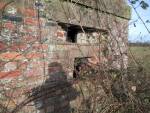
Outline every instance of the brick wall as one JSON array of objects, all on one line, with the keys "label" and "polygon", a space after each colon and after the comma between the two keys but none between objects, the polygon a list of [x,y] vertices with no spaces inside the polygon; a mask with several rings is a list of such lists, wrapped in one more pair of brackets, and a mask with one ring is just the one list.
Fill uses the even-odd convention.
[{"label": "brick wall", "polygon": [[[77,34],[77,38],[78,38],[76,43],[67,42],[67,30],[60,26],[59,26],[57,22],[53,20],[49,21],[45,18],[41,17],[39,20],[37,17],[37,10],[34,8],[18,8],[17,10],[21,16],[23,21],[19,22],[7,20],[5,19],[1,20],[3,28],[1,32],[0,39],[0,77],[1,81],[0,84],[0,88],[4,87],[8,91],[7,95],[11,96],[10,92],[14,91],[12,100],[13,99],[15,103],[20,103],[17,101],[23,100],[25,92],[30,92],[32,88],[37,86],[47,79],[48,71],[48,65],[52,62],[58,62],[62,64],[64,69],[67,73],[69,78],[73,74],[74,66],[74,59],[77,57],[93,57],[89,61],[95,64],[97,63],[108,64],[109,61],[111,61],[112,67],[121,68],[121,63],[124,62],[123,65],[125,69],[127,66],[127,58],[126,54],[127,50],[127,26],[128,20],[119,19],[111,16],[105,16],[107,15],[102,16],[101,20],[102,28],[104,25],[104,29],[111,29],[111,31],[108,30],[107,41],[103,40],[103,36],[98,32],[94,32],[90,34],[90,38],[88,38],[81,32]],[[102,52],[108,47],[109,54],[105,56]],[[102,42],[100,46],[98,44],[94,44],[100,41],[96,39],[100,37]],[[0,9],[4,3],[0,3]],[[110,43],[109,47],[106,46],[108,43]],[[100,60],[98,56],[100,52]],[[6,103],[7,103],[8,99],[5,99]],[[21,98],[16,100],[16,97]],[[10,104],[10,109],[12,106],[12,104]],[[0,97],[3,98],[4,94]],[[13,87],[16,87],[15,91]],[[56,16],[61,16],[60,14]],[[123,61],[121,60],[123,57]],[[14,103],[13,107],[15,107]]]}]

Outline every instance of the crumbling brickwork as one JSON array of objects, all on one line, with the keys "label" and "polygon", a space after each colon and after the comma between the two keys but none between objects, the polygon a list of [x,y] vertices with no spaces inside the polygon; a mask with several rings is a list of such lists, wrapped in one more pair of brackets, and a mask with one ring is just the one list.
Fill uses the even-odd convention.
[{"label": "crumbling brickwork", "polygon": [[[0,27],[0,67],[0,79],[2,80],[0,84],[5,87],[6,91],[6,95],[14,97],[10,103],[9,103],[8,107],[12,108],[16,107],[19,103],[25,97],[23,94],[30,92],[32,88],[42,84],[47,78],[48,72],[48,64],[55,62],[60,62],[67,74],[67,78],[69,79],[73,77],[74,68],[74,64],[75,58],[88,58],[89,62],[95,65],[99,64],[104,65],[109,69],[114,68],[118,69],[123,68],[127,68],[127,48],[128,26],[128,21],[130,17],[129,11],[128,7],[123,0],[117,0],[113,1],[109,0],[104,1],[102,0],[81,0],[78,2],[75,0],[67,1],[69,0],[44,0],[40,2],[36,1],[22,0],[21,1],[17,0],[9,4],[6,3],[9,1],[2,0],[0,3],[1,14]],[[8,98],[4,101],[8,104]],[[20,98],[18,101],[16,97]],[[9,93],[12,91],[14,93]],[[118,7],[114,7],[117,5]]]}]

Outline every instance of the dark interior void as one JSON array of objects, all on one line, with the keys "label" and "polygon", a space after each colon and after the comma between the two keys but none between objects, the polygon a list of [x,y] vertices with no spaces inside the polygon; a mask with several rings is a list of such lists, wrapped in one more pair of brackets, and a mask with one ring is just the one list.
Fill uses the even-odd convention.
[{"label": "dark interior void", "polygon": [[78,78],[80,74],[80,72],[83,66],[87,64],[88,60],[89,59],[86,59],[90,57],[78,57],[74,59],[74,65],[73,78]]},{"label": "dark interior void", "polygon": [[90,63],[88,59],[93,57],[76,57],[74,60],[74,65],[73,78],[76,79],[82,79],[83,77],[83,79],[87,77],[95,77],[93,76],[97,75],[98,70],[95,68],[95,66]]},{"label": "dark interior void", "polygon": [[81,27],[80,25],[70,24],[66,23],[58,22],[58,25],[62,27],[62,29],[64,29],[67,33],[67,37],[66,41],[74,43],[78,42],[77,41],[77,34],[80,33],[85,32],[85,33],[100,32],[107,33],[107,31],[102,29],[100,29],[89,27],[83,26]]},{"label": "dark interior void", "polygon": [[72,28],[68,28],[67,31],[67,37],[66,41],[74,43],[78,42],[77,41],[77,36],[78,30],[73,28],[72,26]]}]

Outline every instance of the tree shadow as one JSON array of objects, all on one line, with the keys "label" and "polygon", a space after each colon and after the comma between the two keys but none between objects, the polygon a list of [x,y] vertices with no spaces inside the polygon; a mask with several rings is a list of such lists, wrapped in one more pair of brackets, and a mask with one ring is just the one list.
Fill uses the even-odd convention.
[{"label": "tree shadow", "polygon": [[61,64],[56,62],[52,62],[54,63],[50,63],[48,69],[49,75],[48,73],[48,78],[41,86],[37,87],[32,90],[32,95],[34,98],[34,104],[36,108],[39,112],[40,113],[71,113],[71,110],[70,101],[74,100],[79,94],[76,90],[76,89],[72,87],[72,85],[67,79],[67,75],[63,69]]}]

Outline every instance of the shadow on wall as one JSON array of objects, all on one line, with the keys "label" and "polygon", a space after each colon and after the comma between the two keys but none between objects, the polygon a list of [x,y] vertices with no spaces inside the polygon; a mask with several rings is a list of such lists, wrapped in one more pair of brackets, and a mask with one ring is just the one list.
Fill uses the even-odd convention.
[{"label": "shadow on wall", "polygon": [[67,76],[63,69],[61,64],[56,62],[52,62],[54,63],[49,64],[49,77],[42,86],[34,88],[32,92],[32,96],[34,96],[35,100],[34,99],[34,104],[36,108],[39,112],[40,113],[71,113],[70,101],[71,101],[75,99],[79,93],[72,87],[72,84],[67,81]]}]

